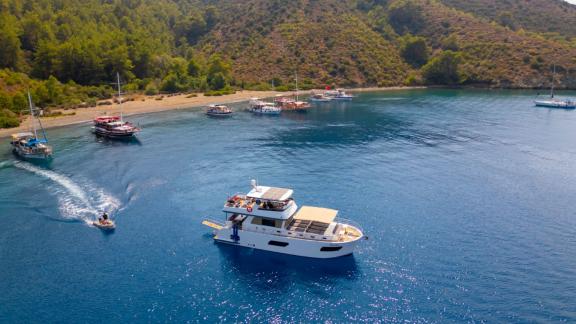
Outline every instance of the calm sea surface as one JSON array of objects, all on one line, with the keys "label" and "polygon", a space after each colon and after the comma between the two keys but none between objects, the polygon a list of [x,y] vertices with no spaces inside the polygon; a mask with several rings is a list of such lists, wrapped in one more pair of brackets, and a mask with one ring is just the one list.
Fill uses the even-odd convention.
[{"label": "calm sea surface", "polygon": [[[576,112],[532,107],[533,92],[495,91],[420,90],[361,94],[351,103],[318,104],[306,114],[293,113],[275,117],[257,117],[241,110],[245,105],[232,105],[238,112],[230,119],[213,119],[194,109],[130,117],[144,128],[137,141],[127,143],[97,139],[85,124],[47,131],[57,155],[49,166],[16,161],[5,138],[0,143],[0,322],[59,322],[274,321],[312,322],[379,321],[449,322],[454,321],[576,321]],[[360,222],[370,239],[362,242],[354,256],[324,262],[217,245],[201,222],[204,217],[219,219],[226,195],[248,190],[251,178],[259,179],[260,184],[294,188],[298,203],[340,209],[341,216]],[[119,228],[111,235],[87,225],[102,209],[111,212]]]}]

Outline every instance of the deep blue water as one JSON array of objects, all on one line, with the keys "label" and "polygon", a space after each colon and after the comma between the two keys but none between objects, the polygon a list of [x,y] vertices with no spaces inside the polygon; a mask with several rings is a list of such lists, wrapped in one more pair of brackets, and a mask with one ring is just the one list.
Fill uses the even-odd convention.
[{"label": "deep blue water", "polygon": [[[352,103],[320,104],[306,114],[287,114],[280,117],[258,117],[242,111],[229,119],[211,119],[194,109],[131,117],[145,129],[134,143],[102,141],[90,134],[88,124],[47,131],[57,154],[49,166],[15,161],[5,140],[0,140],[0,269],[0,322],[48,322],[285,321],[392,321],[446,322],[451,321],[576,321],[576,111],[534,108],[532,92],[496,91],[421,90],[362,94]],[[281,256],[213,244],[209,230],[200,224],[203,217],[219,218],[226,195],[248,190],[250,178],[257,178],[262,185],[292,187],[300,204],[339,208],[342,216],[361,223],[370,239],[362,242],[354,256],[324,261]],[[108,235],[86,224],[101,209],[111,210],[119,228]]]}]

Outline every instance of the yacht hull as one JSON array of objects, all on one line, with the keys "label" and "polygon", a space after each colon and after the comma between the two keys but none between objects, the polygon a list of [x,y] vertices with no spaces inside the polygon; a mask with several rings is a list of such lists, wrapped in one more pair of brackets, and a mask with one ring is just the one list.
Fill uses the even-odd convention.
[{"label": "yacht hull", "polygon": [[208,115],[210,117],[227,117],[232,116],[232,112],[228,113],[213,113],[207,112],[206,115]]},{"label": "yacht hull", "polygon": [[[288,236],[281,236],[272,234],[238,230],[238,241],[232,240],[232,229],[224,228],[218,231],[214,238],[215,242],[262,250],[272,252],[286,254],[303,257],[327,259],[340,257],[352,254],[357,244],[361,237],[355,240],[343,242],[337,242],[314,240],[301,239]],[[275,231],[272,228],[270,232]]]},{"label": "yacht hull", "polygon": [[576,109],[576,103],[571,103],[560,101],[535,101],[535,105],[539,107],[555,108],[566,109]]},{"label": "yacht hull", "polygon": [[106,137],[113,138],[130,138],[134,136],[138,132],[134,131],[122,132],[115,131],[111,131],[104,128],[98,127],[94,127],[93,130],[95,134]]},{"label": "yacht hull", "polygon": [[28,152],[19,148],[19,147],[15,146],[14,148],[13,146],[13,153],[20,157],[24,159],[35,160],[48,160],[52,158],[52,153],[36,152]]}]

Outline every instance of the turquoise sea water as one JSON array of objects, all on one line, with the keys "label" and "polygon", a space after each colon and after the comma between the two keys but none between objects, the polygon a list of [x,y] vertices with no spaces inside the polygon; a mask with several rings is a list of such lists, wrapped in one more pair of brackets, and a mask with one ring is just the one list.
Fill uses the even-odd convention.
[{"label": "turquoise sea water", "polygon": [[[0,140],[0,308],[0,322],[175,322],[290,321],[296,322],[401,321],[439,322],[458,321],[576,321],[576,112],[532,107],[532,92],[496,91],[419,90],[360,94],[353,103],[318,104],[306,114],[286,114],[279,117],[260,117],[239,111],[230,119],[211,119],[196,110],[169,112],[132,117],[144,130],[134,142],[116,142],[97,139],[84,124],[47,131],[57,155],[49,166],[18,161],[9,153],[8,140]],[[362,242],[354,256],[325,261],[283,256],[213,244],[209,230],[200,224],[203,217],[222,218],[220,210],[227,195],[248,190],[250,178],[257,178],[261,184],[294,188],[298,203],[339,209],[342,216],[362,224],[369,240]],[[119,228],[109,235],[87,225],[103,209],[111,211]]]}]

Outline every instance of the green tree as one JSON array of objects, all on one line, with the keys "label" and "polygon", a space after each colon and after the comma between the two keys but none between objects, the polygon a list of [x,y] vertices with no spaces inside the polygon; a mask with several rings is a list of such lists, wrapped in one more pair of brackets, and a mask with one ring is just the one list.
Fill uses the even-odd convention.
[{"label": "green tree", "polygon": [[171,72],[163,79],[161,86],[161,90],[167,92],[173,93],[174,92],[178,92],[184,90],[185,90],[186,86],[180,83],[180,79],[179,78],[175,73]]},{"label": "green tree", "polygon": [[187,40],[189,44],[195,44],[201,36],[207,32],[207,24],[203,17],[198,12],[194,12],[187,15],[181,17],[177,22],[175,26],[176,35],[176,39],[183,37]]},{"label": "green tree", "polygon": [[196,77],[200,76],[201,70],[201,68],[198,62],[193,58],[189,60],[187,70],[189,75],[193,77]]},{"label": "green tree", "polygon": [[54,76],[50,76],[48,80],[45,83],[48,96],[48,102],[52,104],[61,104],[62,100],[63,93],[61,84],[60,83]]},{"label": "green tree", "polygon": [[227,82],[225,77],[224,76],[221,72],[217,72],[209,77],[208,80],[209,85],[212,90],[219,90],[223,89],[227,86]]},{"label": "green tree", "polygon": [[212,28],[217,22],[218,21],[220,16],[220,12],[218,10],[215,6],[209,6],[205,9],[205,13],[204,15],[206,24],[208,29]]},{"label": "green tree", "polygon": [[455,51],[453,52],[459,51],[459,47],[458,40],[456,36],[456,35],[453,34],[447,37],[442,40],[442,49],[446,50]]},{"label": "green tree", "polygon": [[22,27],[23,31],[21,36],[22,48],[29,51],[36,51],[38,48],[41,40],[53,41],[53,37],[50,25],[42,22],[37,14],[32,14],[25,18],[22,22]]},{"label": "green tree", "polygon": [[207,74],[209,78],[217,73],[221,73],[224,77],[228,77],[230,73],[231,67],[230,63],[226,61],[219,55],[214,55],[210,57],[208,64],[208,70]]},{"label": "green tree", "polygon": [[388,16],[388,21],[397,33],[402,34],[409,32],[414,34],[420,31],[424,25],[424,21],[422,13],[422,8],[412,1],[405,0],[393,2],[389,7]]},{"label": "green tree", "polygon": [[9,110],[5,109],[0,109],[0,129],[3,128],[8,128],[17,127],[20,123],[20,122],[18,118],[14,113]]},{"label": "green tree", "polygon": [[422,69],[425,80],[430,84],[451,85],[459,84],[461,79],[459,68],[459,65],[461,61],[461,53],[450,51],[444,51],[431,59]]},{"label": "green tree", "polygon": [[414,67],[420,67],[427,63],[429,56],[425,38],[408,35],[403,38],[403,44],[401,48],[401,54],[406,62]]},{"label": "green tree", "polygon": [[497,18],[497,22],[501,25],[508,28],[512,30],[516,30],[517,26],[517,24],[514,17],[511,12],[505,11],[499,14]]},{"label": "green tree", "polygon": [[12,101],[9,95],[3,92],[0,92],[0,110],[6,109],[11,110],[13,109],[12,102]]},{"label": "green tree", "polygon": [[18,24],[16,18],[7,14],[0,14],[0,68],[11,68],[18,71],[22,71],[24,69],[23,62],[23,54],[21,48],[21,43],[19,38],[20,32],[17,28]]},{"label": "green tree", "polygon": [[27,99],[23,93],[19,92],[12,97],[12,111],[16,112],[18,113],[23,111],[27,111],[28,107],[28,103]]}]

